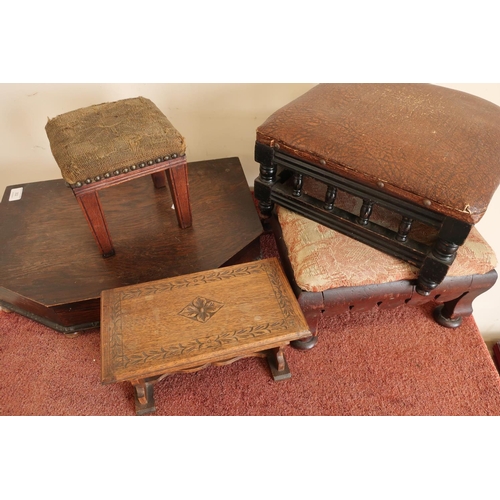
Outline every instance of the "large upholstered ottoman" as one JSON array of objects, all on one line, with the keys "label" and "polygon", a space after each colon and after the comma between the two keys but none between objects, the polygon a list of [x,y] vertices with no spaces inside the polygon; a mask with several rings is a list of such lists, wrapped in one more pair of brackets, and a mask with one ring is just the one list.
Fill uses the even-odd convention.
[{"label": "large upholstered ottoman", "polygon": [[[430,294],[426,296],[416,293],[418,269],[409,263],[380,251],[324,226],[284,207],[277,206],[271,221],[281,259],[286,273],[307,320],[312,337],[291,343],[297,348],[308,349],[317,343],[316,329],[320,317],[367,310],[375,307],[386,308],[408,305],[418,306],[430,301],[435,302],[434,319],[443,326],[453,328],[460,326],[463,317],[472,314],[472,302],[479,295],[490,289],[497,281],[497,259],[494,252],[475,227],[461,248],[446,277]],[[388,224],[395,214],[377,207],[373,217],[381,224]],[[416,226],[415,230],[417,238],[425,239],[425,228]]]},{"label": "large upholstered ottoman", "polygon": [[[274,205],[279,205],[381,251],[411,264],[418,270],[416,290],[422,295],[430,295],[443,280],[451,267],[460,246],[464,244],[472,228],[483,216],[500,181],[500,106],[469,94],[430,84],[320,84],[274,113],[257,130],[255,158],[260,165],[260,175],[255,181],[255,192],[262,213],[270,214]],[[372,216],[377,206],[396,214],[390,226],[378,224]],[[359,200],[354,213],[337,204],[341,191]],[[423,241],[414,236],[416,223],[426,226],[434,239]],[[313,179],[323,186],[318,195],[307,191],[306,179]]]}]

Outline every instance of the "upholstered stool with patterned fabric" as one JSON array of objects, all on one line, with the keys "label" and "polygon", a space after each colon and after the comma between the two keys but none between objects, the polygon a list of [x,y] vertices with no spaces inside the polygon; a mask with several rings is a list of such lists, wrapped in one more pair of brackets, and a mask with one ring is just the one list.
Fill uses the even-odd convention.
[{"label": "upholstered stool with patterned fabric", "polygon": [[[320,84],[274,113],[257,130],[255,158],[260,165],[260,175],[255,181],[255,194],[263,214],[270,214],[275,204],[292,210],[312,220],[413,265],[418,269],[417,293],[429,296],[444,279],[453,263],[459,248],[466,241],[472,226],[481,219],[500,181],[500,106],[469,94],[430,84]],[[361,201],[354,212],[347,211],[338,205],[339,192],[345,192]],[[372,216],[376,207],[381,207],[397,215],[390,225],[377,224]],[[423,241],[414,237],[416,224],[425,225],[434,238]],[[321,183],[323,188],[317,196],[308,192],[305,181],[309,177]]]},{"label": "upholstered stool with patterned fabric", "polygon": [[146,175],[151,175],[155,186],[159,188],[169,184],[179,226],[184,229],[192,225],[192,219],[189,195],[185,140],[153,102],[143,97],[136,97],[92,106],[75,110],[50,119],[45,127],[52,153],[61,171],[63,178],[71,188],[82,209],[102,255],[107,258],[115,253],[98,194],[99,190]]},{"label": "upholstered stool with patterned fabric", "polygon": [[[442,326],[454,328],[460,325],[463,317],[472,314],[472,302],[477,296],[491,288],[498,278],[495,269],[497,262],[494,252],[477,230],[473,228],[450,268],[444,280],[427,296],[416,293],[418,270],[415,266],[371,247],[278,205],[271,222],[285,271],[306,317],[312,337],[293,343],[295,347],[304,349],[313,347],[317,341],[316,334],[317,323],[321,315],[336,315],[349,311],[358,312],[376,307],[389,308],[406,304],[419,305],[429,301],[435,301],[434,319]],[[397,216],[377,206],[372,217],[380,224],[387,224]],[[414,227],[417,237],[424,239],[428,237],[423,227]],[[348,204],[353,201],[339,200]]]}]

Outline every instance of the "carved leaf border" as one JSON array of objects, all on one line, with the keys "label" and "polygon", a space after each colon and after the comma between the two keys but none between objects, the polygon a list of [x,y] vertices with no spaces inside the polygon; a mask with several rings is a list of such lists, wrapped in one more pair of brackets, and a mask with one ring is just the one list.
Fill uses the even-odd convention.
[{"label": "carved leaf border", "polygon": [[181,278],[167,283],[153,284],[136,289],[121,291],[120,296],[121,300],[136,298],[155,294],[161,292],[182,288],[215,282],[238,277],[251,275],[259,272],[262,267],[260,264],[253,264],[243,267],[239,267],[235,269],[227,269],[215,270],[202,275],[197,275],[190,278]]},{"label": "carved leaf border", "polygon": [[146,352],[139,353],[129,356],[123,356],[123,366],[125,367],[161,360],[165,360],[174,357],[204,351],[202,350],[217,348],[232,343],[238,343],[249,338],[256,338],[271,333],[272,330],[281,327],[286,327],[286,320],[282,320],[276,322],[268,323],[237,330],[230,332],[226,332],[216,335],[209,336],[202,339],[197,339],[184,343],[179,343],[165,348],[163,347]]},{"label": "carved leaf border", "polygon": [[277,301],[282,311],[284,317],[287,321],[287,328],[292,327],[296,327],[297,323],[295,319],[294,308],[287,294],[282,291],[282,281],[276,268],[268,262],[265,262],[266,271],[274,292]]}]

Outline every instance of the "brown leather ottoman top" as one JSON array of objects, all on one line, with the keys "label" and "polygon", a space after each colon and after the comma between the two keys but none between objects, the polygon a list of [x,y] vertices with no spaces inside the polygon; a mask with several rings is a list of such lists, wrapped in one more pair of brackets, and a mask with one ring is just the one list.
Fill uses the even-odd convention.
[{"label": "brown leather ottoman top", "polygon": [[320,84],[275,112],[257,130],[257,142],[267,145],[328,170],[440,213],[471,224],[477,223],[483,215],[500,181],[500,107],[488,101],[466,93],[430,84]]}]

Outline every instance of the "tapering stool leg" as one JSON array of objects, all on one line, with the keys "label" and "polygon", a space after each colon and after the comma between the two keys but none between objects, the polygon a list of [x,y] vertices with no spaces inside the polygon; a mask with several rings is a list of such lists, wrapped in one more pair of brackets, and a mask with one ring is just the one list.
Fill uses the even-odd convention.
[{"label": "tapering stool leg", "polygon": [[192,216],[189,195],[187,163],[166,170],[167,178],[175,208],[178,223],[181,228],[186,228],[192,226]]},{"label": "tapering stool leg", "polygon": [[156,172],[152,174],[151,175],[155,188],[159,189],[160,188],[166,187],[167,183],[166,178],[165,171],[159,171],[161,172]]},{"label": "tapering stool leg", "polygon": [[85,216],[94,237],[97,243],[103,257],[109,257],[114,255],[115,253],[111,239],[97,191],[80,194],[75,194],[77,200]]}]

